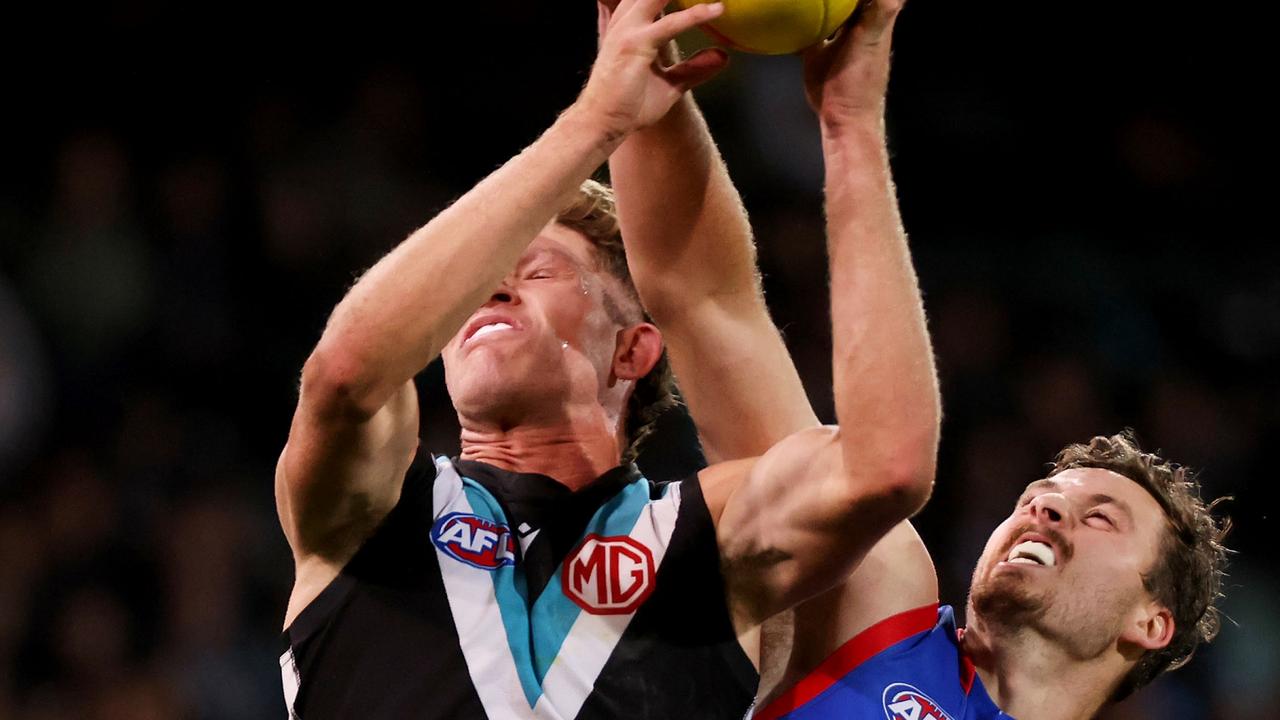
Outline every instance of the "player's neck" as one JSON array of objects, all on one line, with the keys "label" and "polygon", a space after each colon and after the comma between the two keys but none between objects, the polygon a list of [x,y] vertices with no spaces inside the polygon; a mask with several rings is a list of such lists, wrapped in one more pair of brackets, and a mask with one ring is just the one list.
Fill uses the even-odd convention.
[{"label": "player's neck", "polygon": [[585,486],[619,463],[620,441],[615,428],[603,412],[587,410],[568,414],[564,419],[509,425],[461,417],[461,459],[484,462],[513,472],[536,473],[546,475],[575,491]]},{"label": "player's neck", "polygon": [[999,708],[1014,718],[1034,718],[1038,720],[1087,720],[1094,717],[1108,698],[1114,678],[1114,668],[1106,667],[1102,660],[1082,661],[1070,656],[1055,644],[1031,630],[1004,630],[985,628],[979,621],[966,628],[962,642],[964,651],[973,662],[985,689]]}]

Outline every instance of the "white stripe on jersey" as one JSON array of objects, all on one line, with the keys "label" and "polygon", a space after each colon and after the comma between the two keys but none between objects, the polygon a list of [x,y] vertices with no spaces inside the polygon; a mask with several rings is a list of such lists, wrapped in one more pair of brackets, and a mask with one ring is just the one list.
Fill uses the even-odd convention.
[{"label": "white stripe on jersey", "polygon": [[[582,612],[575,621],[543,681],[542,694],[532,709],[528,706],[510,650],[491,574],[457,561],[435,547],[460,644],[474,686],[489,717],[507,720],[573,720],[594,689],[594,684],[635,614],[629,614],[601,615]],[[680,513],[681,487],[673,483],[661,499],[646,504],[629,536],[648,547],[653,556],[655,574],[660,567]],[[474,514],[457,470],[447,458],[435,459],[438,473],[433,489],[433,517],[438,518],[450,512]]]},{"label": "white stripe on jersey", "polygon": [[[593,690],[596,680],[635,614],[634,612],[620,615],[597,615],[582,611],[574,623],[542,683],[543,693],[536,705],[539,715],[548,710],[564,718],[574,718]],[[629,536],[651,549],[656,573],[660,567],[675,526],[679,511],[681,496],[679,484],[672,484],[668,493],[659,500],[649,502],[642,512]]]},{"label": "white stripe on jersey", "polygon": [[290,720],[298,720],[295,705],[301,682],[292,648],[291,646],[281,656],[279,660],[281,669],[283,690]]},{"label": "white stripe on jersey", "polygon": [[[535,716],[526,699],[508,643],[491,573],[456,561],[433,543],[445,586],[446,593],[461,647],[473,685],[488,716],[505,720],[535,720]],[[433,489],[433,517],[437,519],[450,512],[475,514],[463,490],[462,480],[450,461],[445,458],[435,458],[438,473]],[[561,720],[550,716],[542,716],[548,720]]]}]

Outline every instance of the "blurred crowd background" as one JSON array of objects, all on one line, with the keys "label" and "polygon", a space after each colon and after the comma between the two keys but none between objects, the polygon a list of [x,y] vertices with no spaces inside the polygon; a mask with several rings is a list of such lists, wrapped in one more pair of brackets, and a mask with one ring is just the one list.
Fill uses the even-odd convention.
[{"label": "blurred crowd background", "polygon": [[[17,21],[5,60],[6,130],[0,147],[0,720],[155,719],[231,720],[284,717],[278,666],[280,625],[293,570],[271,497],[274,460],[286,437],[300,368],[332,307],[361,270],[533,138],[576,96],[595,52],[592,3],[496,0],[481,7],[249,7],[133,1]],[[988,534],[1061,445],[1132,426],[1146,446],[1200,469],[1207,496],[1234,495],[1234,555],[1221,637],[1183,670],[1162,678],[1108,718],[1275,718],[1280,701],[1280,622],[1271,610],[1280,576],[1271,550],[1273,449],[1280,445],[1280,261],[1269,216],[1275,181],[1254,181],[1267,134],[1252,23],[1176,13],[1160,3],[1120,3],[1110,8],[912,1],[900,21],[889,117],[895,173],[925,295],[943,384],[946,415],[937,493],[919,521],[943,577],[943,599],[962,606],[973,562]],[[698,95],[754,219],[770,303],[823,417],[832,420],[818,137],[800,88],[798,60],[735,55],[732,69]],[[687,418],[672,417],[640,463],[653,478],[694,470],[699,460]],[[425,442],[440,453],[457,450],[456,427],[437,366],[421,375]]]}]

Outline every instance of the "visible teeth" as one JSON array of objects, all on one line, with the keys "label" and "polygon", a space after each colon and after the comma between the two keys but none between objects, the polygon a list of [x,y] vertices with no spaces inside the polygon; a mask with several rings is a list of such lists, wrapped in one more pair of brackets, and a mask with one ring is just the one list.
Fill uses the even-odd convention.
[{"label": "visible teeth", "polygon": [[1013,563],[1034,563],[1046,566],[1054,566],[1056,561],[1055,555],[1052,547],[1044,543],[1036,541],[1027,541],[1014,546],[1006,561]]},{"label": "visible teeth", "polygon": [[513,328],[510,324],[503,322],[495,322],[497,323],[486,324],[473,333],[470,339],[475,339],[484,335],[502,330],[508,330]]}]

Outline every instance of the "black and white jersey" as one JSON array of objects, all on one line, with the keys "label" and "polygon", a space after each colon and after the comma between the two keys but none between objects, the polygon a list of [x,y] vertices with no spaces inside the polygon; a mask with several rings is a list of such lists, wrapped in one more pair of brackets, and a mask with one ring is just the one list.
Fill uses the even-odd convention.
[{"label": "black and white jersey", "polygon": [[338,576],[286,629],[281,663],[288,709],[298,720],[412,718],[427,720],[526,720],[716,718],[739,720],[748,710],[758,681],[754,668],[738,644],[727,609],[714,529],[697,477],[674,483],[652,484],[633,467],[618,467],[576,493],[544,475],[511,473],[482,463],[431,457],[421,452],[408,472],[399,503]]}]

